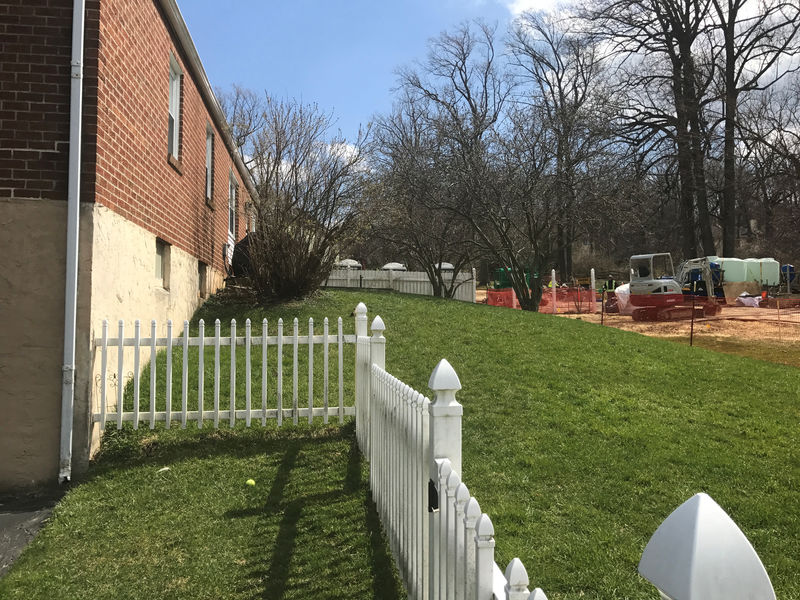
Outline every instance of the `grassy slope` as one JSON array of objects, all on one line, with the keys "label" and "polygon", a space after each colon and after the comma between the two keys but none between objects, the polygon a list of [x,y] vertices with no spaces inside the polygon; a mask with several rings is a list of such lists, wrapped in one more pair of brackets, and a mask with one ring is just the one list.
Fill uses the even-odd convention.
[{"label": "grassy slope", "polygon": [[544,588],[551,599],[573,597],[652,598],[652,589],[636,576],[636,564],[650,535],[667,514],[695,492],[705,491],[717,500],[745,531],[764,561],[780,598],[800,598],[800,519],[796,510],[800,477],[800,398],[797,369],[720,354],[565,319],[389,294],[331,294],[317,302],[346,310],[360,298],[387,322],[387,369],[424,392],[430,372],[440,357],[448,358],[461,377],[463,388],[458,398],[465,407],[464,479],[495,523],[498,564],[519,555],[528,566],[532,582]]},{"label": "grassy slope", "polygon": [[764,561],[780,598],[800,598],[800,519],[796,510],[800,483],[800,403],[799,370],[705,351],[571,320],[501,309],[379,295],[366,298],[371,313],[380,312],[387,325],[387,368],[416,388],[424,390],[428,375],[438,359],[446,356],[460,375],[463,388],[458,397],[464,408],[464,479],[495,523],[498,563],[503,565],[516,555],[524,560],[533,584],[543,587],[551,599],[573,597],[650,598],[653,591],[636,576],[636,564],[650,535],[669,512],[694,493],[704,490],[717,500],[745,531]]},{"label": "grassy slope", "polygon": [[[200,316],[245,319],[301,317],[345,316],[347,332],[352,330],[351,310],[359,299],[387,322],[387,369],[422,392],[438,359],[447,357],[459,373],[463,387],[458,397],[464,408],[464,480],[495,523],[498,563],[503,565],[515,555],[524,560],[533,584],[544,588],[551,600],[582,597],[652,598],[653,590],[636,575],[636,564],[647,539],[667,514],[696,491],[707,491],[733,516],[759,552],[780,598],[800,599],[800,519],[796,510],[800,478],[798,369],[729,356],[569,320],[542,315],[391,294],[338,292],[324,294],[310,302],[266,310],[206,305]],[[154,452],[149,431],[120,437],[120,450],[99,461],[91,485],[75,489],[59,509],[53,523],[0,586],[23,591],[32,573],[56,561],[57,549],[81,534],[70,527],[71,511],[110,514],[95,525],[109,534],[108,557],[95,559],[109,568],[117,539],[115,517],[140,521],[140,544],[146,544],[170,517],[203,500],[205,485],[181,487],[175,504],[153,504],[159,511],[133,510],[122,500],[104,507],[103,498],[126,496],[130,487],[156,487],[152,467],[183,451],[196,431],[157,433]],[[229,444],[246,446],[253,435],[266,449],[283,447],[280,439],[258,431],[234,435],[214,434],[187,455],[196,480],[225,488],[227,499],[204,542],[226,547],[219,535],[244,539],[259,552],[236,559],[225,577],[210,584],[243,581],[262,594],[269,578],[247,575],[274,546],[276,540],[256,542],[246,528],[281,527],[282,522],[249,512],[256,506],[241,488],[241,480],[257,469],[257,478],[281,482],[280,469],[259,450],[250,457],[231,453],[231,462],[215,464],[219,435]],[[362,541],[375,537],[364,524],[364,497],[359,494],[355,504],[343,504],[342,509],[363,515],[350,525],[362,532],[357,571],[385,572],[371,558],[378,546]],[[288,589],[304,575],[273,566],[262,566]],[[318,458],[311,470],[332,470],[332,488],[342,488],[342,468]],[[298,539],[293,555],[301,559],[315,538]],[[302,498],[327,485],[318,481],[312,476]],[[152,490],[152,502],[169,494],[170,487]],[[154,537],[166,553],[176,542]],[[373,597],[372,588],[365,588],[351,597]],[[284,538],[294,536],[297,528],[283,527]],[[297,471],[291,480],[303,478],[305,471]],[[316,455],[310,442],[303,449]],[[311,528],[325,528],[323,519]],[[174,560],[198,560],[186,555]]]}]

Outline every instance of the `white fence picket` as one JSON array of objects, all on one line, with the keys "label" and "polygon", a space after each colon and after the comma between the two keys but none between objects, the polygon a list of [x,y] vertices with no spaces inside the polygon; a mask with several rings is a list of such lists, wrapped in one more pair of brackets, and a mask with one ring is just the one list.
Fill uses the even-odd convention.
[{"label": "white fence picket", "polygon": [[134,400],[133,417],[134,429],[138,429],[140,406],[140,355],[141,341],[140,320],[135,320],[135,326],[134,369],[133,373],[134,383],[133,391],[134,395]]},{"label": "white fence picket", "polygon": [[172,320],[167,320],[167,346],[166,379],[166,407],[165,426],[169,430],[172,417],[172,401],[173,385],[172,376],[173,336],[173,325]]},{"label": "white fence picket", "polygon": [[283,320],[279,318],[278,322],[277,343],[277,352],[278,356],[277,361],[277,423],[279,427],[282,425],[283,415],[283,331]]},{"label": "white fence picket", "polygon": [[308,325],[308,423],[311,424],[313,419],[313,351],[314,347],[313,332],[313,318],[309,318]]},{"label": "white fence picket", "polygon": [[338,365],[338,389],[339,393],[338,404],[339,412],[338,410],[340,424],[344,422],[343,379],[343,345],[344,341],[343,337],[342,318],[338,316],[337,327]]},{"label": "white fence picket", "polygon": [[261,389],[262,419],[262,426],[266,426],[267,414],[267,402],[268,380],[267,344],[268,332],[268,322],[266,318],[262,322],[262,336],[261,340],[262,354],[262,364],[261,379],[262,385]]},{"label": "white fence picket", "polygon": [[122,429],[124,407],[123,406],[124,379],[124,321],[120,319],[118,333],[118,354],[117,389],[117,428]]},{"label": "white fence picket", "polygon": [[213,390],[214,414],[213,421],[215,430],[219,427],[220,399],[220,343],[221,323],[219,319],[215,319],[215,325],[214,348],[214,386]]},{"label": "white fence picket", "polygon": [[[188,388],[188,369],[189,347],[189,321],[184,321],[183,337],[182,368],[182,399],[181,422],[181,426],[184,430],[187,425]],[[122,340],[120,340],[120,345],[122,344]]]},{"label": "white fence picket", "polygon": [[293,326],[292,349],[293,354],[292,381],[292,416],[293,424],[297,426],[299,417],[298,412],[298,351],[299,341],[298,337],[299,329],[299,323],[298,318],[295,317],[293,321]]},{"label": "white fence picket", "polygon": [[149,412],[150,428],[151,430],[155,428],[156,391],[156,321],[154,318],[151,322],[151,333],[150,348],[151,352],[150,357],[150,408]]},{"label": "white fence picket", "polygon": [[101,363],[101,406],[100,429],[104,431],[106,423],[106,418],[107,400],[106,396],[107,384],[107,360],[108,326],[108,320],[103,320],[102,329],[102,340]]},{"label": "white fence picket", "polygon": [[325,317],[323,323],[323,336],[324,340],[323,345],[323,379],[324,383],[323,396],[323,401],[324,411],[323,420],[324,424],[328,424],[329,396],[328,398],[329,388],[329,322],[327,317]]},{"label": "white fence picket", "polygon": [[245,360],[246,368],[245,381],[246,389],[245,393],[246,411],[245,422],[247,427],[251,427],[251,377],[252,373],[251,366],[251,323],[250,319],[246,319],[245,342],[245,346],[246,356]]},{"label": "white fence picket", "polygon": [[230,395],[229,424],[232,429],[235,425],[236,409],[236,323],[235,319],[232,319],[230,325],[230,384]]},{"label": "white fence picket", "polygon": [[[202,428],[203,424],[205,376],[204,358],[205,352],[205,324],[203,319],[200,319],[198,333],[198,424],[198,428]],[[214,381],[215,403],[215,414],[217,410],[218,382],[217,367],[218,359],[215,362],[215,377]],[[215,321],[215,334],[217,342],[215,346],[215,358],[218,358],[219,320]],[[215,415],[214,426],[217,427],[217,420]]]}]

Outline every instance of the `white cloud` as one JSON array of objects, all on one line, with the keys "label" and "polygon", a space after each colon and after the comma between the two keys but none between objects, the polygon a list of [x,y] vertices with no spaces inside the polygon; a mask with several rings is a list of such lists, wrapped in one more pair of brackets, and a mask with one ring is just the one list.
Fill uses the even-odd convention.
[{"label": "white cloud", "polygon": [[501,0],[513,17],[516,17],[527,11],[541,11],[548,12],[554,9],[558,5],[558,0]]},{"label": "white cloud", "polygon": [[359,151],[356,146],[344,141],[331,143],[329,146],[329,151],[332,155],[340,157],[346,160],[351,160],[359,154]]}]

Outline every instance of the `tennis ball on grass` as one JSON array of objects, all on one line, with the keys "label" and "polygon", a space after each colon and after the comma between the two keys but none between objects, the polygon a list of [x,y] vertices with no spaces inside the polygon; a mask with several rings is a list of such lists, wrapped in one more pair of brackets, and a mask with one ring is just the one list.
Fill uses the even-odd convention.
[{"label": "tennis ball on grass", "polygon": [[251,478],[246,481],[246,485],[251,486],[255,486],[255,481]]}]

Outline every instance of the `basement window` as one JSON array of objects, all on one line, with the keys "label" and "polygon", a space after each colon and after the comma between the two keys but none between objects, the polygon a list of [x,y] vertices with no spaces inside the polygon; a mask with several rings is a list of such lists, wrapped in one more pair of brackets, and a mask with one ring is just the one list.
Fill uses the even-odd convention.
[{"label": "basement window", "polygon": [[156,242],[155,269],[155,277],[158,284],[163,288],[167,290],[169,289],[170,262],[170,245],[166,242],[158,238],[157,237]]},{"label": "basement window", "polygon": [[206,298],[208,294],[207,279],[207,275],[208,265],[202,261],[198,261],[198,290],[200,298]]}]

